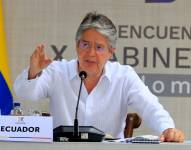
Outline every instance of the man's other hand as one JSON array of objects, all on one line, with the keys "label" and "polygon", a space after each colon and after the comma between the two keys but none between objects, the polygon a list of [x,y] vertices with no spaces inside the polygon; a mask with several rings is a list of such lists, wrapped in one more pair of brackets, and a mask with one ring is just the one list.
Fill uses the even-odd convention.
[{"label": "man's other hand", "polygon": [[160,137],[160,140],[163,142],[184,142],[184,134],[181,130],[174,128],[168,128],[170,129],[166,129],[162,134]]}]

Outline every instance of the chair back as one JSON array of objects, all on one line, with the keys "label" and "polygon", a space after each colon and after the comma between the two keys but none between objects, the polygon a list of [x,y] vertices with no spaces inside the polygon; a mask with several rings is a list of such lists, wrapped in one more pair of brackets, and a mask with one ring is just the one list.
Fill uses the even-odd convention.
[{"label": "chair back", "polygon": [[137,113],[128,113],[127,116],[126,121],[126,125],[124,131],[124,137],[127,138],[134,136],[133,135],[133,130],[139,127],[141,124],[142,119],[141,119]]}]

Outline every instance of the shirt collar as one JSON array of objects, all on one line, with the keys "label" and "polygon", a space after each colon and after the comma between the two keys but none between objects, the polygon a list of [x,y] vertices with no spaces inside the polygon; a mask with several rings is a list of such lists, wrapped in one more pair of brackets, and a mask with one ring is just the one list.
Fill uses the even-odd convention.
[{"label": "shirt collar", "polygon": [[[76,77],[78,77],[78,63],[77,59],[70,61],[69,68],[69,79],[71,80]],[[111,74],[110,63],[108,60],[105,65],[102,77],[106,77],[111,83]]]}]

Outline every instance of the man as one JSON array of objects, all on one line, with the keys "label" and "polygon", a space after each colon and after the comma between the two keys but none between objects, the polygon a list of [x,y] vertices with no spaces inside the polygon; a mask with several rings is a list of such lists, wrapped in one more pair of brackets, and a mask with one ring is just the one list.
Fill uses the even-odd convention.
[{"label": "man", "polygon": [[157,133],[161,135],[161,141],[179,142],[183,142],[184,136],[182,132],[174,127],[174,123],[168,112],[164,110],[162,106],[158,102],[158,98],[152,94],[140,79],[133,69],[129,66],[120,65],[118,62],[112,63],[108,61],[112,56],[116,49],[117,32],[113,23],[105,15],[94,13],[88,13],[81,23],[76,34],[76,49],[78,57],[77,60],[66,61],[66,60],[52,62],[47,56],[44,49],[44,45],[38,45],[30,59],[30,67],[23,72],[16,80],[14,86],[15,91],[18,97],[25,99],[38,100],[46,97],[50,97],[50,111],[53,117],[54,128],[60,125],[73,125],[77,100],[80,82],[79,72],[83,71],[87,72],[87,78],[83,81],[82,91],[80,99],[78,117],[79,115],[79,125],[92,125],[117,138],[123,138],[123,134],[127,112],[129,107],[133,107],[148,125],[150,127]]}]

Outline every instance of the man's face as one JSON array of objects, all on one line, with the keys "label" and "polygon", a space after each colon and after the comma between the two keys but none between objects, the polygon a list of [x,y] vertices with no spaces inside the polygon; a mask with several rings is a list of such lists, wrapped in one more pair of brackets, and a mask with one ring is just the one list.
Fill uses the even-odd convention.
[{"label": "man's face", "polygon": [[110,59],[115,49],[111,48],[109,45],[107,38],[98,32],[94,29],[88,29],[83,32],[83,33],[80,40],[76,43],[76,46],[79,63],[79,70],[82,71],[82,70],[87,72],[88,75],[99,75],[101,74],[105,64],[108,59]]}]

